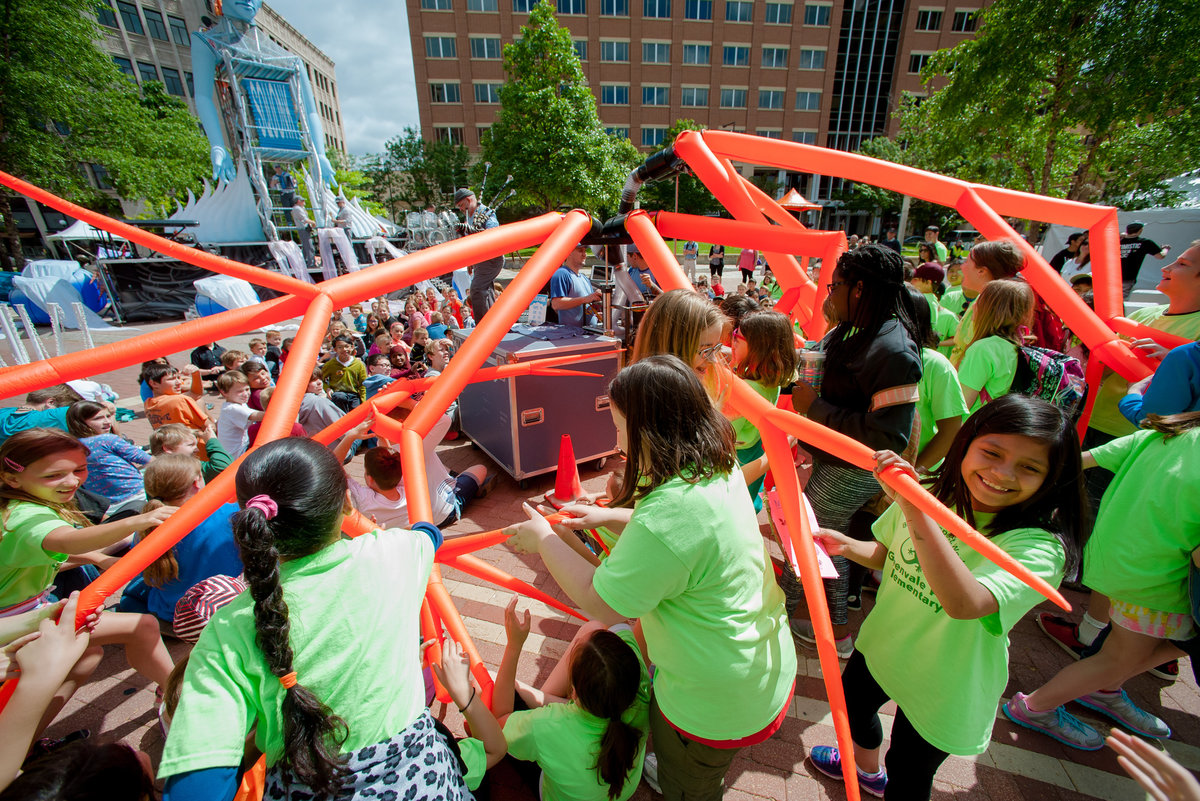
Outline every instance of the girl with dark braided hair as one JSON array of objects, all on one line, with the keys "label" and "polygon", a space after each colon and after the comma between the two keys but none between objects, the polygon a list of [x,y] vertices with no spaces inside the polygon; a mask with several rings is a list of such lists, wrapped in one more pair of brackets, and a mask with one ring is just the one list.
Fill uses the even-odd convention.
[{"label": "girl with dark braided hair", "polygon": [[[159,770],[167,780],[165,799],[229,799],[234,795],[245,736],[255,727],[256,743],[268,762],[265,798],[376,799],[384,787],[410,799],[470,799],[458,762],[437,732],[425,704],[419,646],[419,609],[441,534],[432,524],[418,523],[410,530],[374,531],[350,541],[340,537],[340,524],[350,506],[343,467],[328,449],[306,438],[286,438],[262,446],[248,456],[236,474],[236,495],[242,509],[231,518],[250,589],[214,615],[192,653]],[[482,702],[474,693],[465,706]]]},{"label": "girl with dark braided hair", "polygon": [[[907,300],[903,261],[897,252],[879,245],[869,245],[841,255],[828,286],[830,308],[837,323],[824,340],[825,373],[820,394],[803,381],[795,383],[792,396],[793,409],[874,449],[904,453],[913,430],[922,364]],[[813,471],[805,490],[821,528],[845,531],[853,514],[879,491],[871,471],[852,466],[834,454],[813,451]],[[835,556],[840,578],[826,581],[826,593],[840,657],[848,658],[854,648],[848,625],[849,561]],[[802,641],[815,644],[815,636],[798,584],[787,565],[780,582],[787,596],[793,634]]]}]

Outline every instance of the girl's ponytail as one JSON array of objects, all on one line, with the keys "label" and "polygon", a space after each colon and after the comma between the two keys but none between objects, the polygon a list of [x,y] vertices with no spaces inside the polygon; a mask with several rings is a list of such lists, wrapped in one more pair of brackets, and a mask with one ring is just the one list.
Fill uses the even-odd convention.
[{"label": "girl's ponytail", "polygon": [[347,480],[339,460],[325,447],[307,438],[286,438],[265,444],[249,454],[237,472],[236,492],[243,509],[232,516],[231,521],[254,606],[256,640],[271,672],[286,689],[281,711],[285,749],[280,764],[319,796],[337,796],[347,773],[339,752],[348,735],[347,726],[296,675],[291,644],[289,614],[280,579],[280,558],[293,559],[316,553],[337,539],[346,496]]},{"label": "girl's ponytail", "polygon": [[[142,475],[146,494],[149,499],[142,509],[143,514],[161,507],[168,501],[177,506],[181,505],[201,475],[201,463],[192,456],[181,454],[162,454],[152,459]],[[155,588],[160,588],[179,577],[179,568],[175,548],[172,547],[145,568],[142,575],[146,585]],[[139,533],[138,540],[146,539],[158,526],[151,526]]]},{"label": "girl's ponytail", "polygon": [[279,575],[279,553],[275,544],[275,537],[266,514],[260,508],[249,507],[232,515],[233,530],[244,566],[244,575],[253,600],[258,644],[273,675],[279,678],[286,688],[281,710],[284,740],[282,764],[319,795],[335,795],[342,785],[345,771],[338,753],[338,746],[346,739],[348,732],[345,722],[334,715],[313,693],[297,682],[293,669],[293,654],[289,640],[290,624]]},{"label": "girl's ponytail", "polygon": [[609,785],[609,799],[616,799],[620,794],[634,765],[643,734],[621,718],[636,699],[640,686],[641,664],[629,645],[615,633],[601,629],[574,650],[569,671],[576,701],[585,711],[607,720],[595,767],[602,781]]}]

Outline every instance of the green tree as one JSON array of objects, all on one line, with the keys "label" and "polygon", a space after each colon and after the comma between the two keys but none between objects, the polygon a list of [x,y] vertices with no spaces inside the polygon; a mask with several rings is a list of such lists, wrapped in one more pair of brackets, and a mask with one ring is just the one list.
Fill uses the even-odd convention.
[{"label": "green tree", "polygon": [[630,142],[607,135],[599,120],[595,99],[587,84],[568,30],[558,25],[552,4],[543,0],[532,9],[528,24],[522,27],[520,38],[504,47],[504,67],[507,79],[500,91],[501,108],[494,124],[482,139],[483,158],[493,164],[492,170],[514,175],[515,205],[538,210],[553,210],[563,206],[615,210],[627,173],[642,160]]},{"label": "green tree", "polygon": [[1200,51],[1193,40],[1200,21],[1200,4],[1170,0],[997,0],[982,13],[978,36],[934,55],[922,76],[929,87],[942,86],[922,102],[908,100],[899,112],[906,163],[996,185],[1085,201],[1110,201],[1132,193],[1151,193],[1164,179],[1194,167],[1200,155]]},{"label": "green tree", "polygon": [[[678,177],[678,212],[687,214],[702,215],[719,211],[721,207],[717,200],[698,178],[689,173],[680,173]],[[676,181],[672,179],[659,181],[643,186],[640,195],[642,208],[650,210],[676,210]],[[680,118],[675,121],[667,131],[664,140],[668,146],[674,143],[679,134],[686,130],[704,131],[704,126],[692,119]]]},{"label": "green tree", "polygon": [[[198,191],[208,170],[207,143],[182,103],[163,92],[160,84],[148,84],[142,94],[94,44],[100,36],[93,0],[0,0],[0,168],[79,204],[112,209],[112,200],[89,185],[80,165],[92,163],[105,167],[116,193],[129,200],[145,200],[151,210],[160,211],[169,207],[170,200],[190,188]],[[9,270],[23,263],[9,196],[0,191],[0,214],[5,222],[4,249],[0,249],[0,262]]]},{"label": "green tree", "polygon": [[394,220],[403,209],[423,209],[428,206],[450,206],[455,187],[467,186],[470,163],[470,154],[466,147],[446,141],[432,142],[422,139],[418,130],[409,127],[401,134],[387,141],[384,152],[367,158],[363,170],[369,181],[376,200],[383,204]]}]

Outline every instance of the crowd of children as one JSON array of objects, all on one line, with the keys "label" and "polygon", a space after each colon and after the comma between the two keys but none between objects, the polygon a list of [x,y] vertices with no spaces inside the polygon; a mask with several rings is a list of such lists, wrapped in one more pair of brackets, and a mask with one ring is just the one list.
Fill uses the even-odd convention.
[{"label": "crowd of children", "polygon": [[[731,404],[728,380],[736,374],[761,396],[865,443],[876,452],[874,473],[820,451],[795,450],[824,545],[839,571],[827,587],[861,788],[890,799],[928,799],[938,767],[949,757],[986,751],[997,714],[1078,749],[1101,749],[1103,734],[1065,709],[1072,701],[1145,738],[1170,738],[1170,726],[1122,690],[1129,678],[1197,652],[1199,613],[1187,587],[1200,568],[1200,496],[1187,491],[1200,465],[1200,346],[1133,345],[1163,363],[1153,377],[1132,386],[1107,374],[1082,446],[1072,402],[1042,396],[1023,368],[1035,343],[1061,365],[1071,361],[1043,337],[1049,312],[1021,276],[1022,256],[1011,241],[977,242],[960,265],[942,266],[932,246],[916,269],[888,247],[863,244],[840,257],[828,286],[829,334],[804,346],[826,354],[821,385],[797,380],[799,352],[792,322],[771,308],[780,288],[768,275],[756,286],[754,253],[738,263],[746,280],[734,293],[676,290],[658,295],[642,320],[629,361],[608,389],[623,465],[600,503],[568,504],[557,528],[531,507],[509,532],[514,549],[539,555],[568,598],[590,617],[540,688],[515,679],[531,620],[511,602],[503,615],[507,641],[488,708],[457,644],[447,641],[433,672],[469,725],[469,737],[456,740],[429,711],[422,665],[421,603],[442,534],[495,480],[481,464],[451,473],[435,452],[454,427],[454,408],[439,418],[423,444],[432,520],[411,520],[398,452],[375,436],[371,414],[328,448],[309,438],[399,380],[441,374],[452,357],[449,330],[470,326],[469,309],[451,293],[415,293],[402,308],[353,306],[331,321],[291,436],[251,449],[292,342],[273,329],[240,350],[203,345],[181,369],[164,358],[143,363],[139,378],[152,434],[144,448],[122,435],[112,402],[81,398],[67,386],[30,393],[25,406],[0,413],[0,643],[0,670],[22,678],[1,714],[0,798],[29,797],[37,783],[62,787],[104,773],[114,799],[153,793],[146,767],[130,751],[89,742],[34,742],[96,668],[102,644],[122,645],[130,666],[158,687],[167,741],[155,773],[171,801],[234,798],[246,764],[265,756],[264,798],[470,799],[507,752],[541,799],[628,800],[642,778],[670,799],[720,799],[734,756],[779,731],[795,693],[796,645],[816,641],[802,589],[786,562],[778,577],[759,523],[767,465],[759,431]],[[1040,687],[1008,698],[1008,632],[1042,600],[1036,592],[947,533],[922,509],[880,484],[880,472],[907,471],[1001,549],[1051,585],[1074,580],[1095,591],[1082,627],[1045,613],[1041,628],[1079,659]],[[236,502],[219,507],[124,588],[116,608],[87,618],[77,632],[68,572],[105,570],[247,451],[235,475]],[[1193,339],[1200,337],[1199,241],[1162,270],[1167,306],[1133,314],[1145,326]],[[1199,800],[1200,790],[1137,742],[1114,733],[1112,744],[1136,777],[1171,775]],[[807,755],[818,772],[841,779],[841,752],[823,744]],[[340,522],[353,507],[377,525],[375,532],[347,540]],[[873,570],[876,601],[862,622],[847,614],[858,607]],[[879,709],[890,699],[897,707],[885,755]],[[163,635],[198,643],[175,665]],[[343,466],[362,450],[366,477],[359,483]]]}]

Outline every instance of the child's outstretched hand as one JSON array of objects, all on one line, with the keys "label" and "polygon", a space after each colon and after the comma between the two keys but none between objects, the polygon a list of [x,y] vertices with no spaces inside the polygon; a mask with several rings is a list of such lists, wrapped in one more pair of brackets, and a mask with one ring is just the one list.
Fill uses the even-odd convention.
[{"label": "child's outstretched hand", "polygon": [[42,621],[37,632],[25,636],[7,646],[5,651],[15,662],[25,680],[43,683],[47,687],[58,688],[90,643],[91,629],[87,624],[76,632],[75,623],[79,592],[73,592],[68,599],[57,622],[47,619]]},{"label": "child's outstretched hand", "polygon": [[881,476],[884,471],[890,468],[895,467],[910,475],[915,479],[919,478],[914,467],[893,451],[885,450],[875,452],[873,455],[876,461],[876,465],[873,471],[883,490],[889,499],[895,500],[897,496],[894,490],[882,480]]},{"label": "child's outstretched hand", "polygon": [[550,525],[540,513],[527,503],[523,503],[522,508],[529,519],[505,528],[504,532],[509,538],[506,543],[519,553],[537,553],[543,538],[555,536]]},{"label": "child's outstretched hand", "polygon": [[374,414],[370,413],[363,421],[348,432],[349,436],[354,440],[361,440],[371,438],[371,428],[374,423]]},{"label": "child's outstretched hand", "polygon": [[813,533],[814,539],[819,540],[825,548],[827,554],[831,556],[838,555],[844,555],[848,547],[853,540],[840,532],[830,529],[821,528]]},{"label": "child's outstretched hand", "polygon": [[133,520],[137,521],[136,529],[142,529],[160,525],[166,521],[171,515],[177,511],[179,507],[166,505],[137,516]]},{"label": "child's outstretched hand", "polygon": [[1118,755],[1118,761],[1128,774],[1140,784],[1155,801],[1200,801],[1200,784],[1192,774],[1164,751],[1124,732],[1114,728],[1106,742]]},{"label": "child's outstretched hand", "polygon": [[522,616],[517,613],[518,596],[514,594],[507,606],[505,612],[505,629],[508,644],[519,649],[528,637],[531,627],[531,618],[529,610],[525,609]]},{"label": "child's outstretched hand", "polygon": [[439,682],[446,688],[457,707],[462,710],[470,701],[473,690],[471,680],[469,662],[461,646],[447,635],[442,647],[442,662],[432,664],[431,668]]}]

